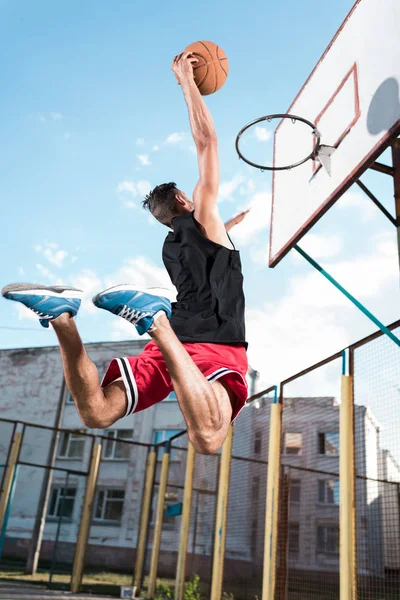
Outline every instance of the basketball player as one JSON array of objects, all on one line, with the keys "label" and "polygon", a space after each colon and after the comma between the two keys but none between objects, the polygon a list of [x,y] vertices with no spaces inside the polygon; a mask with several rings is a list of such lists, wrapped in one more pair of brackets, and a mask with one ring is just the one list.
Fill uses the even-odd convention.
[{"label": "basketball player", "polygon": [[177,301],[171,305],[161,290],[142,291],[131,285],[120,285],[101,292],[93,298],[94,305],[130,321],[141,335],[147,332],[152,339],[141,354],[135,357],[115,358],[111,362],[101,384],[94,364],[88,357],[73,318],[77,314],[83,292],[70,287],[29,284],[14,284],[6,286],[1,292],[5,298],[20,302],[35,312],[44,328],[52,324],[59,341],[66,382],[84,424],[91,428],[107,428],[126,415],[145,409],[167,397],[173,388],[187,426],[189,439],[198,453],[214,454],[223,443],[231,423],[244,405],[247,397],[246,375],[248,367],[246,353],[243,282],[240,258],[227,233],[234,225],[242,221],[247,211],[239,215],[224,225],[218,211],[219,165],[216,134],[211,116],[193,79],[193,56],[184,53],[174,59],[172,67],[187,104],[193,138],[197,149],[200,177],[190,200],[174,183],[158,185],[142,203],[158,221],[170,228],[163,247],[163,260],[172,282],[177,288]]}]

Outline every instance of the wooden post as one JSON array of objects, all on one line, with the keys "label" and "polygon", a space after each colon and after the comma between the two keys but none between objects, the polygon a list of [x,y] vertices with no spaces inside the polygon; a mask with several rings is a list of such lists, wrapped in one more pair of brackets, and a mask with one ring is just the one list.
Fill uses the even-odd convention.
[{"label": "wooden post", "polygon": [[268,464],[267,490],[266,501],[266,514],[265,533],[264,556],[263,584],[262,589],[262,600],[275,600],[278,531],[279,501],[280,467],[281,465],[281,444],[282,422],[282,405],[274,402],[271,406],[270,430]]},{"label": "wooden post", "polygon": [[167,443],[164,452],[162,461],[159,485],[157,506],[156,513],[156,520],[154,530],[153,544],[152,551],[147,598],[151,598],[155,595],[159,555],[161,542],[162,527],[164,514],[165,499],[168,477],[168,473],[170,457],[170,448],[169,443]]},{"label": "wooden post", "polygon": [[20,451],[22,440],[22,432],[18,432],[14,434],[12,442],[8,463],[6,467],[4,478],[4,483],[0,501],[0,533],[2,530],[4,521],[10,496],[16,467]]},{"label": "wooden post", "polygon": [[343,374],[341,385],[340,426],[340,457],[339,461],[340,481],[340,600],[356,600],[357,596],[356,544],[355,484],[354,436],[354,414],[353,391],[353,376]]},{"label": "wooden post", "polygon": [[229,492],[229,488],[231,461],[233,438],[233,427],[231,426],[222,449],[217,502],[215,532],[214,540],[213,563],[211,590],[210,600],[220,600],[222,593],[223,575],[226,535],[226,528]]},{"label": "wooden post", "polygon": [[78,593],[80,588],[83,574],[84,562],[87,543],[90,529],[93,506],[101,457],[102,443],[94,445],[91,457],[89,472],[84,500],[74,559],[71,581],[71,593]]},{"label": "wooden post", "polygon": [[177,563],[175,590],[175,600],[183,600],[184,588],[186,569],[186,561],[190,522],[194,470],[195,458],[195,452],[191,443],[189,443],[187,453],[185,480],[182,514],[178,556]]},{"label": "wooden post", "polygon": [[136,557],[134,571],[133,585],[136,586],[136,594],[140,595],[145,552],[148,526],[151,505],[152,491],[155,471],[157,451],[153,449],[149,451],[147,458],[145,481],[142,503],[138,536],[137,540]]}]

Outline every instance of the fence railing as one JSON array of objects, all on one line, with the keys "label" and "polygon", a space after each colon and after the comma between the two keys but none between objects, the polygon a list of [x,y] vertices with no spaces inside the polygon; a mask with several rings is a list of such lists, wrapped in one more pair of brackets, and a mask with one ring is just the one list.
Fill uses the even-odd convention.
[{"label": "fence railing", "polygon": [[[60,429],[56,464],[45,464],[55,428],[0,418],[0,543],[1,571],[11,570],[27,558],[34,519],[41,510],[46,521],[40,553],[40,567],[46,571],[49,587],[62,584],[72,590],[96,590],[96,570],[115,571],[108,592],[121,585],[136,586],[137,592],[153,598],[158,580],[164,577],[175,590],[175,600],[183,600],[185,579],[195,573],[199,574],[204,598],[246,600],[293,600],[346,598],[372,600],[395,598],[400,582],[400,359],[398,348],[379,332],[285,380],[252,396],[219,453],[209,456],[195,454],[184,431],[158,446],[76,430]],[[45,470],[51,470],[52,484],[47,507],[38,506],[41,479]],[[389,327],[398,334],[400,321]]]}]

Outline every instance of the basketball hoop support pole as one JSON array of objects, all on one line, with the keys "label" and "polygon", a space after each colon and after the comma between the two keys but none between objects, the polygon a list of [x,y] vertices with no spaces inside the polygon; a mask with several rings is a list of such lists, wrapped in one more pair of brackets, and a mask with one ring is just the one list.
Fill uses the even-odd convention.
[{"label": "basketball hoop support pole", "polygon": [[392,155],[393,171],[394,189],[395,211],[396,218],[395,225],[396,223],[397,233],[398,248],[399,258],[399,265],[400,263],[400,138],[396,138],[392,146]]},{"label": "basketball hoop support pole", "polygon": [[400,339],[397,337],[380,321],[362,304],[342,286],[313,259],[303,250],[296,244],[293,248],[302,256],[318,271],[340,291],[367,317],[385,334],[400,348]]}]

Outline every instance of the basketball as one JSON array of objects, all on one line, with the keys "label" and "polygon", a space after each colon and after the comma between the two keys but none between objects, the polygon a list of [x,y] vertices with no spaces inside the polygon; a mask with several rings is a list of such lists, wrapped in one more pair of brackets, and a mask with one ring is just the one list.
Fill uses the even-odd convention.
[{"label": "basketball", "polygon": [[192,53],[199,61],[193,65],[194,77],[195,82],[199,89],[201,95],[209,95],[214,93],[220,89],[225,83],[228,73],[228,60],[225,53],[221,47],[210,41],[198,41],[187,46],[184,51]]}]

